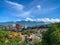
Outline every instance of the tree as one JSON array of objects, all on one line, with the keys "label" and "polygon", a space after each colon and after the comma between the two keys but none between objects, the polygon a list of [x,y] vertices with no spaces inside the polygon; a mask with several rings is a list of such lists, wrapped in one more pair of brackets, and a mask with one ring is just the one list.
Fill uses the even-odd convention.
[{"label": "tree", "polygon": [[60,23],[55,23],[57,24],[53,24],[47,31],[43,33],[43,37],[42,41],[44,44],[42,45],[60,45]]},{"label": "tree", "polygon": [[3,30],[0,30],[0,44],[3,45],[5,42],[8,36],[8,32]]}]

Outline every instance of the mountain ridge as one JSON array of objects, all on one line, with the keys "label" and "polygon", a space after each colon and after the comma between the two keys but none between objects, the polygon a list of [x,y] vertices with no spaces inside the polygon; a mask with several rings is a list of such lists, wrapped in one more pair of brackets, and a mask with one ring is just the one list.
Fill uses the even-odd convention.
[{"label": "mountain ridge", "polygon": [[32,21],[15,21],[17,22],[12,21],[10,22],[0,22],[0,25],[10,25],[15,24],[19,24],[23,26],[38,26],[48,24],[50,24],[50,22],[44,22],[40,21],[42,22]]}]

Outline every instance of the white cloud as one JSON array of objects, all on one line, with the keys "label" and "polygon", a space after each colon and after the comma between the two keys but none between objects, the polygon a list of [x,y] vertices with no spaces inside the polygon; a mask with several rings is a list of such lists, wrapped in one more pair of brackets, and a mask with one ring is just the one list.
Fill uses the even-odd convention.
[{"label": "white cloud", "polygon": [[21,18],[31,17],[30,13],[31,15],[31,12],[29,11],[23,11],[25,12],[15,14],[12,16],[15,16]]},{"label": "white cloud", "polygon": [[10,1],[6,0],[5,1],[5,2],[11,5],[13,6],[11,7],[21,10],[25,7],[24,6],[15,2]]},{"label": "white cloud", "polygon": [[11,8],[13,9],[10,9],[14,11],[15,10],[16,12],[17,13],[13,12],[12,14],[13,16],[20,17],[24,18],[29,17],[32,11],[33,10],[28,9],[30,10],[26,11],[23,9],[25,8],[24,5],[16,3],[17,2],[8,1],[10,0],[5,0],[5,1],[8,5],[12,5]]},{"label": "white cloud", "polygon": [[37,7],[40,11],[41,7],[40,4],[39,6],[38,4]]},{"label": "white cloud", "polygon": [[57,5],[59,6],[49,8],[45,9],[48,11],[52,11],[60,7],[60,5]]},{"label": "white cloud", "polygon": [[25,21],[31,21],[42,22],[40,21],[45,22],[50,22],[51,23],[60,22],[60,19],[56,19],[50,18],[52,19],[46,18],[40,18],[34,19],[30,18],[26,18]]},{"label": "white cloud", "polygon": [[48,18],[41,18],[36,20],[39,20],[37,21],[49,22],[51,20]]},{"label": "white cloud", "polygon": [[29,16],[31,13],[31,11],[25,11],[27,12],[23,12],[21,15],[25,17]]},{"label": "white cloud", "polygon": [[46,18],[45,18],[36,19],[39,21],[48,22],[54,23],[57,22],[60,22],[60,19],[56,19],[50,18],[52,19]]},{"label": "white cloud", "polygon": [[[7,3],[9,4],[12,5],[13,8],[15,8],[16,10],[19,10],[17,14],[17,11],[16,11],[16,13],[13,12],[15,17],[16,16],[16,17],[22,17],[22,18],[31,17],[33,15],[33,16],[36,16],[35,14],[39,15],[39,14],[45,14],[45,13],[48,13],[50,11],[58,8],[57,8],[60,7],[59,5],[58,7],[53,7],[53,8],[42,8],[42,5],[38,5],[31,8],[30,8],[30,10],[26,11],[23,10],[24,9],[24,6],[15,2],[9,1],[8,0],[5,0],[7,4]],[[38,21],[44,21],[44,22],[59,22],[59,19],[49,19],[49,18],[45,18],[43,19],[43,18],[42,19],[32,19],[32,20],[36,20],[37,21],[38,20]],[[21,13],[20,13],[20,10],[21,10]],[[56,20],[56,21],[53,21]],[[36,9],[36,8],[38,8]],[[38,9],[40,9],[38,10]],[[47,20],[49,20],[47,21]],[[36,0],[37,1],[37,0]],[[30,6],[30,5],[29,6]],[[13,9],[12,10],[13,10]],[[39,11],[40,10],[40,11]],[[51,21],[52,20],[52,21]]]},{"label": "white cloud", "polygon": [[26,18],[25,21],[34,21],[34,20],[30,18]]},{"label": "white cloud", "polygon": [[60,22],[60,19],[51,19],[50,21],[54,23],[55,22]]},{"label": "white cloud", "polygon": [[45,14],[55,10],[59,8],[60,8],[60,5],[55,6],[51,7],[43,8],[42,7],[41,14]]}]

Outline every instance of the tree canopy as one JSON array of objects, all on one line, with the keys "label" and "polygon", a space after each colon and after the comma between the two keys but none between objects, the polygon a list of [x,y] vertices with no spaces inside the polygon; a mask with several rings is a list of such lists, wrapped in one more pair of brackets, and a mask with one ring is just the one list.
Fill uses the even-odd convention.
[{"label": "tree canopy", "polygon": [[60,45],[60,23],[55,23],[57,24],[53,24],[47,31],[43,33],[43,38],[42,42],[45,44],[42,45]]}]

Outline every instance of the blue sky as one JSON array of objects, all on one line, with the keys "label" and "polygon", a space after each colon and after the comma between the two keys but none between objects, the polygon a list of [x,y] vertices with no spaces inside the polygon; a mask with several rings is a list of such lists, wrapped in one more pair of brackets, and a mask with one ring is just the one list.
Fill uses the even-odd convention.
[{"label": "blue sky", "polygon": [[38,20],[42,21],[41,20],[45,21],[43,20],[48,21],[53,21],[57,22],[55,21],[59,22],[60,20],[60,0],[0,0],[0,22],[12,21],[16,21],[27,20],[31,20],[31,21],[35,20],[38,21],[36,20],[40,21]]}]

